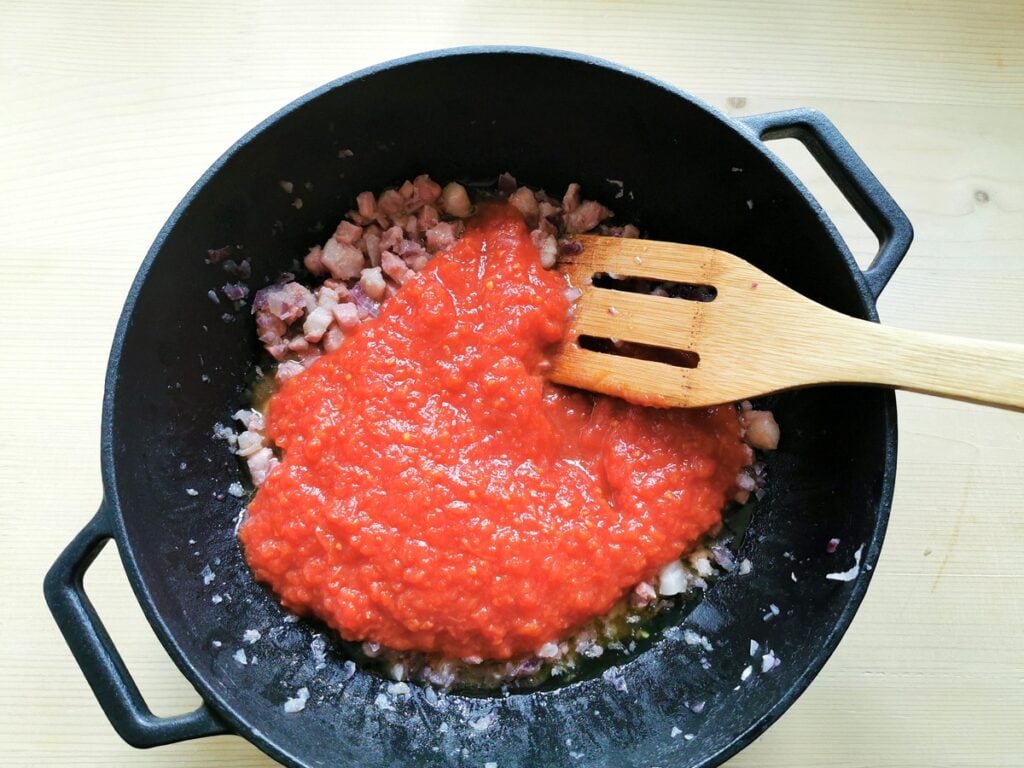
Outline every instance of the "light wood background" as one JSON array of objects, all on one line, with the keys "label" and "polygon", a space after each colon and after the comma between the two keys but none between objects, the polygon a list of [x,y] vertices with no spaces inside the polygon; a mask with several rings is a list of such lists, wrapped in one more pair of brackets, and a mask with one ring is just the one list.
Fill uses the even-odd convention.
[{"label": "light wood background", "polygon": [[[47,566],[90,515],[100,498],[98,439],[103,370],[115,322],[133,274],[164,219],[200,173],[241,134],[275,109],[323,82],[368,64],[420,50],[474,43],[534,44],[597,54],[661,77],[736,115],[806,105],[829,114],[906,210],[918,230],[916,244],[879,304],[885,323],[1024,344],[1024,4],[1017,2],[672,2],[536,0],[513,2],[398,3],[16,2],[0,1],[0,404],[4,437],[0,455],[0,763],[12,766],[268,766],[270,761],[240,738],[225,737],[139,752],[121,743],[105,720],[45,609],[40,586]],[[788,714],[730,767],[1024,766],[1024,518],[1021,514],[1024,415],[901,394],[899,476],[888,539],[867,600],[833,660]],[[90,572],[86,584],[155,712],[172,715],[194,705],[197,697],[166,657],[144,620],[111,548]],[[870,234],[802,150],[776,145],[826,206],[860,258],[874,250]]]}]

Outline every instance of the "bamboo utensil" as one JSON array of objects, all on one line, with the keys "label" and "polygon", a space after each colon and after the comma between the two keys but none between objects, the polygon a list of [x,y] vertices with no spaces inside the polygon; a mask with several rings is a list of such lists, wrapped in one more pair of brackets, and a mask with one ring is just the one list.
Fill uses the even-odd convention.
[{"label": "bamboo utensil", "polygon": [[[849,317],[809,300],[735,255],[710,248],[647,240],[580,235],[559,258],[559,268],[582,293],[575,307],[574,328],[577,337],[555,357],[551,380],[653,406],[702,407],[810,385],[849,383],[880,385],[1019,410],[1024,409],[1024,346],[954,337],[888,327]],[[592,285],[598,274],[617,279],[636,278],[686,284],[705,300],[686,300]],[[655,348],[666,353],[653,360],[627,356],[626,352]],[[673,352],[684,352],[686,367],[661,361]],[[602,345],[613,353],[585,347],[590,339]]]}]

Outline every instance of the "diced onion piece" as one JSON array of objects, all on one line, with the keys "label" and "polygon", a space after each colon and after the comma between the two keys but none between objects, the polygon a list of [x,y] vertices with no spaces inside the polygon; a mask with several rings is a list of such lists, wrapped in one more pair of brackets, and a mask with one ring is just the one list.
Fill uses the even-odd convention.
[{"label": "diced onion piece", "polygon": [[662,595],[668,596],[680,594],[687,590],[688,581],[686,572],[681,562],[677,560],[671,562],[663,568],[659,574],[658,592]]},{"label": "diced onion piece", "polygon": [[854,565],[848,570],[841,572],[827,573],[825,579],[847,582],[854,580],[859,575],[860,569],[860,561],[864,545],[862,544],[854,554]]},{"label": "diced onion piece", "polygon": [[305,687],[298,689],[296,697],[287,699],[283,707],[286,714],[292,714],[297,713],[303,710],[309,698],[309,692],[308,688]]}]

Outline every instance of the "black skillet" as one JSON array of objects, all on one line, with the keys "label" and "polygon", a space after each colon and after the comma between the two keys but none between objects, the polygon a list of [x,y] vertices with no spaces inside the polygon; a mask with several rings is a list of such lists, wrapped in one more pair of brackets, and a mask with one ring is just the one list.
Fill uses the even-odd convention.
[{"label": "black skillet", "polygon": [[[598,667],[582,680],[524,693],[438,696],[414,685],[410,696],[388,697],[386,680],[360,667],[349,680],[343,648],[329,640],[323,668],[309,648],[321,628],[308,622],[287,623],[272,595],[251,580],[232,531],[243,502],[224,491],[244,473],[210,430],[238,407],[258,353],[251,316],[212,304],[206,293],[226,281],[220,266],[205,263],[206,251],[231,244],[253,260],[253,285],[273,279],[351,207],[354,196],[427,171],[436,179],[491,179],[506,170],[528,185],[559,191],[571,180],[654,238],[714,246],[746,258],[797,290],[849,315],[876,320],[875,302],[913,239],[909,221],[826,117],[808,109],[732,120],[675,88],[600,60],[546,50],[473,48],[429,53],[369,68],[302,97],[240,139],[196,184],[162,228],[130,291],[113,343],[103,404],[102,465],[105,495],[98,512],[58,559],[46,579],[46,597],[64,636],[115,729],[130,744],[147,747],[221,733],[236,733],[290,766],[640,766],[717,765],[749,743],[790,706],[833,652],[863,597],[886,530],[896,465],[896,411],[891,391],[852,387],[805,390],[770,399],[783,431],[782,447],[768,458],[769,493],[757,506],[739,553],[754,562],[751,575],[728,574],[693,608],[673,618],[711,639],[711,654],[673,634],[658,634],[648,649],[615,661],[626,686],[612,684]],[[104,543],[115,538],[131,585],[159,639],[206,703],[193,713],[165,719],[151,714],[82,589],[82,576]],[[807,146],[876,234],[881,246],[872,266],[862,272],[817,202],[762,142],[792,136]],[[750,654],[751,638],[783,662],[768,674]],[[863,545],[862,570],[851,582],[827,580],[825,573],[845,570]],[[311,694],[303,712],[287,715],[282,704],[304,686]],[[263,635],[252,647],[242,643],[247,628]],[[207,563],[216,576],[208,585],[200,574]],[[835,554],[825,551],[831,538],[841,539]],[[250,664],[235,660],[242,647]]]}]

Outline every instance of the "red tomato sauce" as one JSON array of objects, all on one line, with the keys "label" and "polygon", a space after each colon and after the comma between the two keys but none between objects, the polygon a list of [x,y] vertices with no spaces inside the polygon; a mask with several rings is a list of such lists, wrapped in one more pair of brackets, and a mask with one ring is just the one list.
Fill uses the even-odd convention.
[{"label": "red tomato sauce", "polygon": [[502,659],[526,655],[610,610],[637,582],[651,577],[717,525],[740,468],[749,461],[734,408],[656,410],[551,385],[543,377],[544,358],[566,334],[570,304],[563,275],[543,269],[520,216],[509,206],[493,206],[476,218],[462,239],[383,305],[379,315],[302,373],[284,383],[270,400],[266,429],[284,457],[252,500],[240,536],[255,576],[271,586],[288,609],[321,618],[348,639],[459,658]]}]

